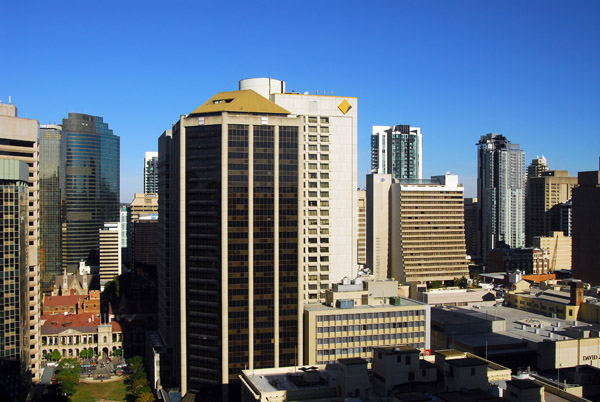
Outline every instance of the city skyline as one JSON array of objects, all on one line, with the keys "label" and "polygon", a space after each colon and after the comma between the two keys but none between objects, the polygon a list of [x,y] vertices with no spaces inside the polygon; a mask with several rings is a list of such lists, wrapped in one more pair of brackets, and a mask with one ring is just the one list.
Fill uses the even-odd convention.
[{"label": "city skyline", "polygon": [[[288,90],[358,97],[361,106],[358,112],[358,185],[363,189],[370,169],[370,137],[372,125],[411,124],[421,128],[423,135],[423,178],[449,171],[459,176],[467,197],[476,195],[476,143],[479,136],[498,131],[520,145],[526,152],[526,161],[543,154],[554,169],[568,170],[570,175],[598,168],[599,139],[593,134],[600,121],[598,114],[600,81],[596,73],[600,67],[597,39],[600,29],[594,22],[600,14],[600,5],[594,2],[484,2],[461,1],[450,4],[436,1],[425,3],[397,3],[344,5],[312,3],[274,8],[246,4],[170,6],[152,2],[133,9],[115,3],[99,9],[81,3],[73,7],[48,3],[31,10],[24,4],[8,3],[0,19],[10,37],[0,53],[8,62],[0,66],[0,76],[7,77],[0,90],[0,100],[6,104],[10,95],[23,117],[39,120],[40,124],[57,123],[70,112],[102,116],[122,140],[121,202],[129,202],[144,188],[140,168],[145,152],[158,150],[158,136],[178,120],[181,110],[192,110],[218,90],[236,90],[239,79],[270,76],[287,82]],[[244,27],[250,18],[257,22],[240,43],[236,30],[220,32],[219,41],[204,41],[197,52],[183,51],[208,32],[216,32],[223,23]],[[397,17],[398,24],[381,24],[381,15]],[[75,48],[79,57],[66,60],[65,51]],[[202,63],[206,54],[212,54],[219,63]],[[196,30],[198,16],[204,16],[202,31]],[[169,62],[175,54],[183,54],[181,63]],[[292,28],[291,21],[302,21],[300,28]],[[272,57],[254,57],[257,50]],[[220,42],[236,44],[222,49]],[[307,56],[296,57],[300,47]],[[233,58],[245,61],[241,63],[227,62]]]}]

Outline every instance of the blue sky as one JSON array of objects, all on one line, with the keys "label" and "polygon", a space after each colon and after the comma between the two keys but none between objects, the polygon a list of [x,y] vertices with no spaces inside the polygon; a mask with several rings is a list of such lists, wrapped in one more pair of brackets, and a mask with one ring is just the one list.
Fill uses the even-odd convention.
[{"label": "blue sky", "polygon": [[551,168],[569,170],[573,176],[577,171],[598,170],[600,111],[600,2],[596,1],[399,1],[377,2],[352,1],[252,2],[113,2],[60,1],[54,2],[11,1],[3,5],[0,14],[3,41],[0,47],[0,101],[17,103],[20,116],[39,120],[41,124],[59,122],[71,112],[101,115],[121,140],[121,201],[130,203],[134,192],[142,192],[143,152],[157,149],[157,137],[183,114],[187,114],[217,92],[236,89],[239,79],[269,76],[287,81],[287,89],[358,97],[359,185],[363,186],[370,164],[369,139],[372,125],[408,124],[422,128],[424,148],[424,177],[450,171],[460,176],[468,196],[475,196],[476,143],[482,134],[498,131],[526,150],[527,161],[544,153]]}]

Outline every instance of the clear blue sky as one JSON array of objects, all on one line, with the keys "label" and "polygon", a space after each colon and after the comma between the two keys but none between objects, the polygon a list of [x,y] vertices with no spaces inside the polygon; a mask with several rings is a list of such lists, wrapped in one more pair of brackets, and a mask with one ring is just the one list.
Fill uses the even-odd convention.
[{"label": "clear blue sky", "polygon": [[286,81],[288,89],[359,97],[359,185],[363,186],[370,164],[369,139],[372,125],[408,124],[421,127],[424,139],[424,177],[449,171],[460,175],[468,196],[475,196],[476,143],[482,134],[498,131],[526,150],[527,161],[544,153],[551,168],[571,171],[597,170],[600,151],[600,6],[600,1],[396,1],[380,2],[350,1],[246,2],[161,2],[11,1],[1,5],[0,100],[7,103],[9,94],[23,117],[58,123],[71,112],[101,115],[121,140],[121,201],[130,203],[134,192],[142,192],[143,152],[157,149],[157,138],[164,130],[219,91],[237,89],[238,79],[268,76]]}]

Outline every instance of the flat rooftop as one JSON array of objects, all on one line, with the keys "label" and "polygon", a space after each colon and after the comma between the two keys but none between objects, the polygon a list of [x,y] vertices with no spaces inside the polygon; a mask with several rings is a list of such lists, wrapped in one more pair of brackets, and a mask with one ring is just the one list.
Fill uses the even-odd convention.
[{"label": "flat rooftop", "polygon": [[[525,341],[542,342],[546,340],[558,340],[573,339],[565,334],[565,329],[572,327],[575,321],[555,318],[500,305],[490,306],[455,308],[432,308],[432,320],[450,324],[454,324],[453,329],[453,337],[459,342],[473,346],[478,346],[513,343],[509,338],[513,339],[515,344]],[[469,325],[482,319],[490,321],[501,320],[506,320],[506,330],[494,333],[490,332],[478,333],[473,333]],[[577,323],[577,328],[582,327],[590,328],[588,324]]]},{"label": "flat rooftop", "polygon": [[[337,364],[332,365],[326,365],[298,367],[273,368],[253,370],[242,370],[245,377],[262,393],[281,391],[300,390],[321,387],[323,388],[336,386],[336,378],[338,370]],[[320,382],[311,384],[303,383],[304,374],[304,370],[310,370],[316,368],[320,378]],[[296,379],[300,381],[293,381]]]},{"label": "flat rooftop", "polygon": [[350,312],[363,309],[370,310],[376,310],[384,308],[393,308],[401,310],[402,308],[409,307],[425,307],[427,304],[406,298],[400,298],[402,304],[398,305],[387,304],[381,305],[355,305],[354,307],[345,309],[335,307],[331,307],[324,304],[308,304],[304,305],[304,310],[309,311],[327,311]]}]

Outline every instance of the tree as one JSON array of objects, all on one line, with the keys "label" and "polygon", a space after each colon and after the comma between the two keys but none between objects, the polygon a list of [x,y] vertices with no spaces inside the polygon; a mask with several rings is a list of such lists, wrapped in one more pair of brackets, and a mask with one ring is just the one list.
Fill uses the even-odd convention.
[{"label": "tree", "polygon": [[61,353],[57,350],[54,350],[51,355],[51,360],[55,361],[59,361],[62,357]]},{"label": "tree", "polygon": [[430,285],[430,288],[434,289],[441,288],[442,286],[442,281],[436,280],[437,281],[432,281]]},{"label": "tree", "polygon": [[83,349],[80,353],[80,358],[83,359],[87,359],[88,357],[88,351],[87,349]]},{"label": "tree", "polygon": [[136,399],[135,398],[135,402],[153,402],[156,400],[155,399],[152,393],[144,391],[145,392],[140,392]]},{"label": "tree", "polygon": [[71,358],[62,359],[58,366],[58,373],[56,377],[57,381],[60,383],[61,391],[68,396],[74,395],[76,385],[79,383],[79,374],[80,366],[79,362],[75,359]]},{"label": "tree", "polygon": [[113,353],[114,356],[121,356],[122,354],[122,349],[119,348],[119,349],[114,350]]}]

